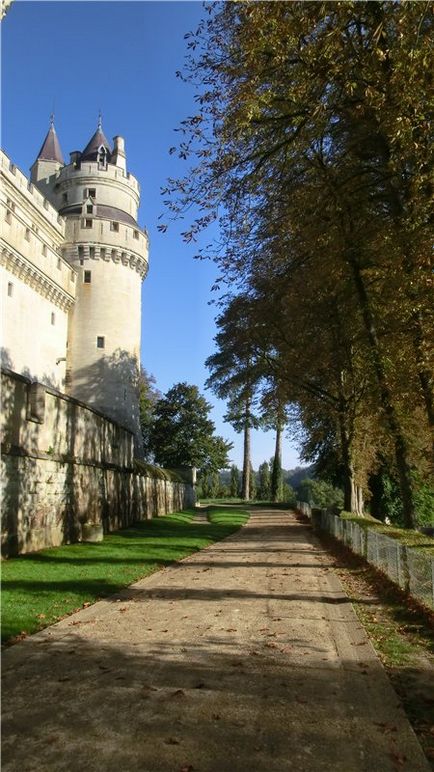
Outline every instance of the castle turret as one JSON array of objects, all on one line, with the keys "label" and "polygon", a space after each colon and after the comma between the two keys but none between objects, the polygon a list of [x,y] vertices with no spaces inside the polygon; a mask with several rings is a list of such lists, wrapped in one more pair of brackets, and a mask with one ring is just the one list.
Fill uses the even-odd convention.
[{"label": "castle turret", "polygon": [[53,179],[64,165],[64,161],[58,138],[54,126],[54,115],[50,116],[50,126],[41,148],[34,163],[31,168],[31,182],[35,184],[41,191],[45,197],[53,204]]},{"label": "castle turret", "polygon": [[123,139],[116,136],[114,150],[104,136],[100,119],[97,130],[83,150],[71,152],[71,163],[59,169],[53,179],[52,195],[56,207],[66,222],[63,255],[78,272],[75,306],[70,317],[67,362],[67,391],[73,396],[95,407],[134,431],[137,438],[136,452],[140,453],[141,446],[137,387],[139,370],[141,318],[141,284],[148,270],[148,235],[138,226],[137,217],[140,195],[138,181],[127,171]]}]

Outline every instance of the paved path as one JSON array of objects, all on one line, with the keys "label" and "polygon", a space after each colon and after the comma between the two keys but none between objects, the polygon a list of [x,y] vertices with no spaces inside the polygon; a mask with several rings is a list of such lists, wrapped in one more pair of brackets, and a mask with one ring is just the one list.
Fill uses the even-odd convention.
[{"label": "paved path", "polygon": [[232,537],[139,582],[117,596],[98,603],[5,651],[3,659],[3,771],[182,772],[267,772],[332,770],[336,772],[426,772],[429,768],[395,694],[332,569],[330,559],[307,530],[287,512],[255,511],[248,525]]}]

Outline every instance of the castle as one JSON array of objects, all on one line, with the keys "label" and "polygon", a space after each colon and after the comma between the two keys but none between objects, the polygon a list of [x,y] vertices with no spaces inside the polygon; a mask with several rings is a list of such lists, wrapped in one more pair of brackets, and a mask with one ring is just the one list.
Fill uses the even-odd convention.
[{"label": "castle", "polygon": [[31,170],[30,180],[1,152],[2,263],[3,281],[1,366],[69,395],[106,415],[134,433],[136,454],[140,455],[141,446],[137,387],[140,363],[141,285],[148,271],[148,234],[136,223],[140,196],[139,182],[127,171],[124,139],[119,136],[114,137],[113,148],[105,137],[100,118],[97,129],[84,149],[70,153],[70,162],[65,165],[52,117],[48,132]]}]

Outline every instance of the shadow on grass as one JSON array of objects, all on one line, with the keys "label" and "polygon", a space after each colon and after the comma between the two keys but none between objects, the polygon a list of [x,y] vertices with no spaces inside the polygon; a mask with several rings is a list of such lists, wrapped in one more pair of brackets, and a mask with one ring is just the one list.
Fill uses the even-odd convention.
[{"label": "shadow on grass", "polygon": [[2,575],[2,640],[6,641],[12,637],[32,633],[75,611],[80,607],[117,592],[135,581],[188,556],[236,532],[245,519],[222,515],[224,523],[196,525],[190,521],[192,514],[188,513],[136,523],[133,527],[107,535],[101,544],[80,543],[56,548],[4,561]]}]

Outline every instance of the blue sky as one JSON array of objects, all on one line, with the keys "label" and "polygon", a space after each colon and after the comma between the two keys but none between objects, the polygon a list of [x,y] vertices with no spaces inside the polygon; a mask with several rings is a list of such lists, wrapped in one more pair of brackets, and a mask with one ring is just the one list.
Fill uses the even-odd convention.
[{"label": "blue sky", "polygon": [[[167,152],[177,142],[176,126],[194,109],[194,90],[174,76],[182,67],[186,50],[185,33],[195,28],[203,13],[201,2],[59,2],[31,2],[15,0],[2,23],[2,148],[26,174],[34,160],[48,128],[50,115],[54,107],[56,128],[65,159],[72,150],[83,149],[96,127],[99,108],[103,116],[103,129],[109,139],[118,134],[125,137],[128,167],[141,183],[140,225],[148,227],[151,243],[149,274],[142,287],[142,365],[156,377],[159,389],[164,392],[179,380],[194,383],[203,391],[207,373],[204,362],[213,350],[215,308],[209,305],[216,269],[211,262],[194,260],[195,247],[184,244],[181,237],[182,223],[173,225],[165,235],[157,232],[158,218],[164,209],[160,190],[167,178],[185,175],[187,165]],[[226,406],[207,391],[205,396],[213,405],[212,416],[218,433],[234,443],[230,459],[242,466],[242,438],[222,421]],[[273,433],[255,432],[252,439],[252,459],[254,468],[273,454],[274,440]],[[299,457],[289,441],[285,439],[283,461],[284,468],[296,467]]]}]

